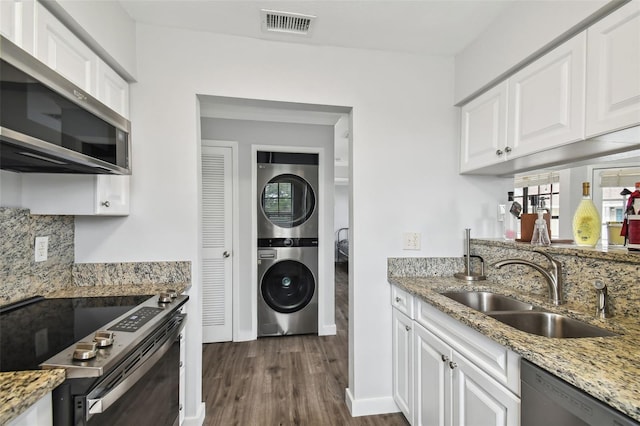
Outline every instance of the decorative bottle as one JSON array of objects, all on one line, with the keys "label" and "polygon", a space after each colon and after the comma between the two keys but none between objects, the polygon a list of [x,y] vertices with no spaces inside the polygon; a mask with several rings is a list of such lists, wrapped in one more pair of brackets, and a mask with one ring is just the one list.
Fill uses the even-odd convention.
[{"label": "decorative bottle", "polygon": [[600,238],[602,224],[599,213],[592,200],[590,194],[590,186],[589,182],[583,182],[583,196],[577,208],[573,218],[573,234],[575,243],[580,246],[594,247]]},{"label": "decorative bottle", "polygon": [[505,241],[515,241],[518,227],[518,220],[521,209],[520,203],[514,202],[514,195],[513,191],[508,191],[508,201],[506,205],[506,210],[503,224],[504,226],[503,235]]}]

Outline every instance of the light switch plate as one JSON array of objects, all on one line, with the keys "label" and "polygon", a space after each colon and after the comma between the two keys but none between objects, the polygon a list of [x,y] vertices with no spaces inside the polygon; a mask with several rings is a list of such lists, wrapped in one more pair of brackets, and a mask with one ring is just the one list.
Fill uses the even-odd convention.
[{"label": "light switch plate", "polygon": [[48,255],[48,236],[44,237],[35,237],[35,262],[47,261]]},{"label": "light switch plate", "polygon": [[403,250],[420,250],[421,244],[421,234],[416,232],[403,233]]}]

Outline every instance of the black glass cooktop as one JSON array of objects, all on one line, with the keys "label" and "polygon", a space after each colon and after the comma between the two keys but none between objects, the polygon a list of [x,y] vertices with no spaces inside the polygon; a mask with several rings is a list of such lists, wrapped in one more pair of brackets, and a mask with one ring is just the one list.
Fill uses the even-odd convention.
[{"label": "black glass cooktop", "polygon": [[55,299],[41,299],[29,304],[4,311],[0,315],[0,371],[37,370],[39,364],[115,319],[151,297],[152,296],[121,296]]}]

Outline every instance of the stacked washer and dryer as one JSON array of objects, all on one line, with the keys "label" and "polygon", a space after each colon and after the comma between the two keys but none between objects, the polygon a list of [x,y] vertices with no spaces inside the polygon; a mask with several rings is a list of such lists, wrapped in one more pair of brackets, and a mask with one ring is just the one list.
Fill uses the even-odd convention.
[{"label": "stacked washer and dryer", "polygon": [[260,151],[257,156],[258,221],[257,225],[258,237],[258,287],[257,302],[258,337],[318,333],[318,327],[318,189],[318,154],[267,152]]}]

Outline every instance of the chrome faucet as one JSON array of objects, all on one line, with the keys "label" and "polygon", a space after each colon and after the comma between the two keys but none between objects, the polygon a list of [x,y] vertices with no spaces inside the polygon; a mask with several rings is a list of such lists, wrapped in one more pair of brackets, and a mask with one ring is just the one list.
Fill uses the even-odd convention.
[{"label": "chrome faucet", "polygon": [[550,264],[548,268],[545,268],[533,262],[523,259],[508,259],[496,262],[493,266],[499,269],[500,268],[506,265],[515,264],[525,265],[533,268],[542,274],[546,281],[548,286],[550,302],[557,306],[564,303],[563,289],[562,266],[560,262],[552,258],[551,256],[544,252],[535,250],[535,252],[540,253],[548,259]]},{"label": "chrome faucet", "polygon": [[609,311],[608,300],[607,286],[603,283],[599,281],[595,281],[594,285],[597,294],[596,305],[596,316],[602,319],[607,318],[611,316]]}]

